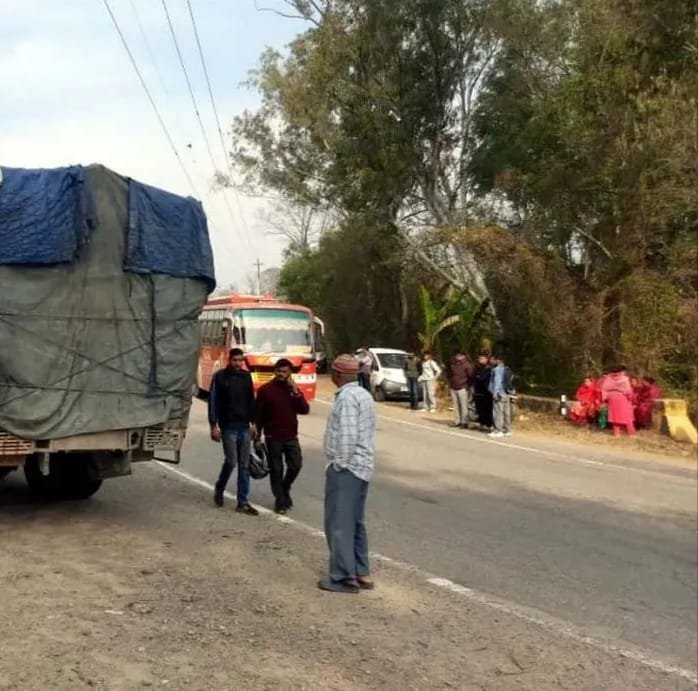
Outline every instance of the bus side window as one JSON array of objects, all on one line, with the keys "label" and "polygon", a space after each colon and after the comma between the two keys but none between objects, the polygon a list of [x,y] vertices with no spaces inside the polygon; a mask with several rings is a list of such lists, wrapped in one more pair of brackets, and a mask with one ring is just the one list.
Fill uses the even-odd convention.
[{"label": "bus side window", "polygon": [[206,321],[200,318],[199,323],[200,341],[200,345],[205,345],[206,343]]},{"label": "bus side window", "polygon": [[218,346],[220,339],[220,322],[216,319],[212,319],[210,326],[210,331],[209,335],[211,346]]},{"label": "bus side window", "polygon": [[223,319],[223,320],[220,324],[220,345],[224,347],[228,347],[228,335],[230,331],[230,323],[227,319]]},{"label": "bus side window", "polygon": [[215,345],[216,340],[215,335],[215,331],[216,323],[213,319],[207,320],[206,331],[206,344],[209,346]]},{"label": "bus side window", "polygon": [[221,319],[213,322],[214,327],[213,336],[213,344],[217,346],[221,347],[225,346],[226,334],[226,330],[227,326],[226,322]]}]

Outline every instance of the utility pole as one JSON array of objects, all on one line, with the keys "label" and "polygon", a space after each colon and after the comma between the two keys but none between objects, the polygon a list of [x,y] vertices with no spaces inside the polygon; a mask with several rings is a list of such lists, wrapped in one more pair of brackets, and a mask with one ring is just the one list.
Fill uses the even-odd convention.
[{"label": "utility pole", "polygon": [[257,270],[257,294],[261,297],[261,267],[265,265],[259,261],[259,256],[253,264]]}]

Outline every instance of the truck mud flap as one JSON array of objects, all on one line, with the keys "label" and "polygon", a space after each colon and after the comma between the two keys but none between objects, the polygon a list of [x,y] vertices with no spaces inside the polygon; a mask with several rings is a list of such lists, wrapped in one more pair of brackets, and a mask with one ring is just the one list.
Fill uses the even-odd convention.
[{"label": "truck mud flap", "polygon": [[174,458],[170,458],[154,455],[153,460],[175,465],[179,464],[181,460],[181,454],[180,450],[174,450]]},{"label": "truck mud flap", "polygon": [[102,480],[129,475],[132,473],[131,464],[131,452],[98,452],[91,454],[89,469],[89,474],[92,479],[97,480]]}]

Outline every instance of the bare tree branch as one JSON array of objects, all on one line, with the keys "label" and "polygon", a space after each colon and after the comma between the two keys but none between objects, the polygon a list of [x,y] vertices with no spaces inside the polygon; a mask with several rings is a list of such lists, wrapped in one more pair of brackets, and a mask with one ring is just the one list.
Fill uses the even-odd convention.
[{"label": "bare tree branch", "polygon": [[599,248],[604,254],[608,259],[614,259],[612,254],[601,241],[591,235],[578,227],[573,228],[577,233],[591,242]]},{"label": "bare tree branch", "polygon": [[311,248],[327,230],[331,226],[332,216],[328,209],[317,206],[300,204],[283,198],[279,198],[273,210],[261,215],[262,220],[268,228],[267,234],[285,238],[288,243],[287,249],[298,251],[305,251]]},{"label": "bare tree branch", "polygon": [[285,5],[295,10],[295,14],[288,13],[272,7],[260,7],[257,0],[255,0],[255,7],[258,12],[270,12],[284,18],[305,21],[319,27],[326,14],[331,10],[331,0],[325,0],[324,6],[317,0],[283,0]]},{"label": "bare tree branch", "polygon": [[317,23],[309,17],[304,16],[301,14],[290,14],[282,11],[275,8],[269,7],[262,7],[258,5],[258,1],[254,0],[256,12],[267,12],[272,13],[283,18],[290,19],[305,21],[311,21]]}]

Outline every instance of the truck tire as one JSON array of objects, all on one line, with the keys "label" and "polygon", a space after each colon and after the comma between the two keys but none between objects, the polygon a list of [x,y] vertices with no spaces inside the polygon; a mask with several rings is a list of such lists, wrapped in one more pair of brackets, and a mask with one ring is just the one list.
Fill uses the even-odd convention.
[{"label": "truck tire", "polygon": [[49,460],[49,473],[46,477],[40,472],[39,456],[28,457],[24,467],[25,478],[30,489],[34,494],[50,500],[77,500],[90,498],[101,487],[102,481],[92,477],[90,470],[91,454],[87,453],[77,453],[73,454],[52,454]]}]

